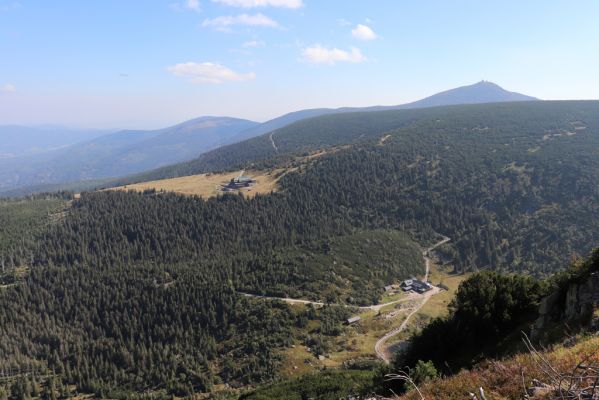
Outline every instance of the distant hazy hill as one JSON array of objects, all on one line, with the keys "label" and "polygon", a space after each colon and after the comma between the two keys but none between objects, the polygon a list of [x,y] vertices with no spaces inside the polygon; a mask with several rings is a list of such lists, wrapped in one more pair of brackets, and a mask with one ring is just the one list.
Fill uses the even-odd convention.
[{"label": "distant hazy hill", "polygon": [[122,131],[99,137],[58,150],[39,154],[34,157],[23,157],[0,159],[0,190],[9,190],[17,187],[113,177],[130,174],[190,159],[206,151],[247,138],[242,132],[258,124],[252,121],[222,117],[202,117],[169,128],[152,131]]},{"label": "distant hazy hill", "polygon": [[431,107],[449,105],[472,104],[519,101],[531,101],[538,100],[537,98],[505,90],[498,85],[494,83],[486,81],[482,81],[475,84],[461,87],[442,92],[414,102],[401,105],[389,106],[355,107],[348,107],[333,109],[329,108],[307,109],[289,113],[266,122],[253,128],[248,131],[248,137],[261,135],[290,124],[297,121],[318,116],[332,114],[352,112],[360,112],[407,109]]},{"label": "distant hazy hill", "polygon": [[539,100],[537,98],[505,90],[498,85],[487,81],[482,81],[475,84],[445,91],[415,102],[403,106],[400,108],[417,108],[461,104],[474,104],[500,102],[529,101]]},{"label": "distant hazy hill", "polygon": [[106,130],[94,130],[74,129],[56,126],[38,126],[34,127],[14,125],[2,125],[0,128],[0,159],[11,158],[27,155],[37,154],[48,151],[54,150],[77,143],[93,139],[113,132]]}]

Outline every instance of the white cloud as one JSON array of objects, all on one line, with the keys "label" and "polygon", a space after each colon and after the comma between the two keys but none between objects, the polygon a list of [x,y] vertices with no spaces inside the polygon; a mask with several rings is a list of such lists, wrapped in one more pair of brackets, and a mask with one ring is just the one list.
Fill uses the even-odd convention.
[{"label": "white cloud", "polygon": [[7,93],[13,93],[17,91],[16,87],[14,84],[6,83],[8,84],[4,84],[0,89],[0,92]]},{"label": "white cloud", "polygon": [[302,0],[212,0],[212,1],[230,6],[246,8],[263,7],[271,6],[272,7],[288,8],[293,9],[301,8],[303,4]]},{"label": "white cloud", "polygon": [[211,19],[207,19],[203,21],[202,26],[207,27],[213,27],[219,30],[229,30],[231,26],[238,25],[252,26],[275,27],[279,26],[277,22],[262,14],[258,13],[253,15],[243,14],[232,16],[222,16]]},{"label": "white cloud", "polygon": [[304,61],[315,64],[326,64],[333,65],[338,62],[344,62],[357,63],[366,61],[366,57],[362,55],[361,51],[357,48],[351,47],[349,51],[343,50],[336,48],[327,48],[317,44],[303,50],[302,53]]},{"label": "white cloud", "polygon": [[352,31],[352,36],[358,39],[363,40],[373,40],[377,38],[378,38],[378,36],[371,28],[367,26],[362,24],[358,24]]},{"label": "white cloud", "polygon": [[247,48],[258,48],[265,47],[265,42],[257,40],[250,40],[252,41],[247,41],[242,44],[242,47]]},{"label": "white cloud", "polygon": [[197,12],[201,12],[199,0],[187,0],[186,3],[186,7]]},{"label": "white cloud", "polygon": [[187,62],[168,67],[167,70],[176,76],[186,78],[190,80],[190,82],[199,84],[203,83],[218,84],[228,81],[245,81],[255,79],[256,74],[252,72],[244,74],[238,73],[220,64],[208,62],[201,63]]}]

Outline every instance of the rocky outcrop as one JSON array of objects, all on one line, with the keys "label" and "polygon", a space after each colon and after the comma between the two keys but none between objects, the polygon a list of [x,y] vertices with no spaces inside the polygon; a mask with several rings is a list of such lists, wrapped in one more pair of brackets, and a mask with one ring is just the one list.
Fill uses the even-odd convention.
[{"label": "rocky outcrop", "polygon": [[599,304],[599,273],[590,274],[590,278],[579,284],[570,284],[567,291],[565,305],[565,316],[567,320],[590,317]]},{"label": "rocky outcrop", "polygon": [[539,309],[539,316],[534,325],[531,334],[532,340],[537,340],[541,338],[547,327],[556,322],[564,322],[582,326],[588,329],[595,330],[599,329],[599,316],[596,312],[599,308],[599,273],[596,272],[591,274],[585,279],[579,282],[570,282],[565,289],[565,295],[563,289],[552,294],[544,298],[541,303]]}]

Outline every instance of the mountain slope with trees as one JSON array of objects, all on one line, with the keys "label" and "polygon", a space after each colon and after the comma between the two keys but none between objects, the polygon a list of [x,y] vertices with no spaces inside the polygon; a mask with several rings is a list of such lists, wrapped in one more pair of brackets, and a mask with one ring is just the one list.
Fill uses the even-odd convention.
[{"label": "mountain slope with trees", "polygon": [[[444,234],[452,240],[437,250],[439,259],[453,265],[454,271],[490,270],[544,276],[560,270],[576,254],[587,254],[594,243],[598,243],[599,208],[599,102],[526,102],[407,111],[339,115],[306,121],[277,138],[282,155],[251,162],[287,168],[277,192],[252,198],[228,194],[205,200],[168,193],[86,192],[64,212],[48,212],[46,203],[30,203],[39,217],[58,215],[13,234],[31,239],[22,242],[9,235],[2,253],[25,254],[26,274],[18,284],[0,288],[0,356],[11,379],[56,376],[56,384],[111,397],[148,390],[167,395],[185,395],[195,391],[206,391],[223,382],[237,387],[269,381],[276,378],[284,350],[298,340],[296,329],[320,323],[332,335],[348,313],[346,306],[320,315],[275,302],[246,298],[239,291],[277,295],[290,294],[319,298],[324,280],[331,285],[324,300],[362,306],[381,297],[384,285],[422,271],[422,263],[416,243],[425,248]],[[508,281],[488,271],[482,280],[494,282],[518,300],[523,288],[529,305],[537,302],[538,289],[529,277]],[[310,148],[336,147],[320,157],[297,161],[293,156]],[[505,309],[523,311],[502,297],[478,296],[499,304],[489,312]],[[501,325],[489,327],[500,333],[521,320],[501,320]],[[464,289],[468,297],[479,292]]]},{"label": "mountain slope with trees", "polygon": [[[477,134],[488,133],[488,139],[494,140],[495,129],[490,125],[497,124],[498,129],[513,129],[514,137],[532,136],[537,138],[549,134],[551,139],[556,134],[568,132],[576,128],[569,124],[587,119],[594,120],[593,114],[599,107],[599,102],[589,101],[571,101],[533,102],[525,102],[439,107],[409,110],[393,110],[370,113],[362,112],[322,116],[299,121],[265,135],[252,138],[240,143],[222,147],[206,153],[191,161],[166,167],[109,182],[112,186],[144,181],[254,166],[272,166],[287,162],[291,156],[330,147],[368,141],[400,128],[412,128],[417,129],[424,124],[439,120],[436,127],[443,127],[446,120],[450,123],[446,128],[455,130],[447,133],[452,134],[463,125],[463,129],[479,130]],[[277,148],[272,146],[273,140]]]}]

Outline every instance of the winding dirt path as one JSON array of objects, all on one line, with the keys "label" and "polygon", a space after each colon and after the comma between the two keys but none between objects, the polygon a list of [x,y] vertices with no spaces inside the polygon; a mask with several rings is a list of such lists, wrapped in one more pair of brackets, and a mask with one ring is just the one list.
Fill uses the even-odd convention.
[{"label": "winding dirt path", "polygon": [[[378,358],[388,364],[390,362],[392,355],[385,343],[391,338],[402,332],[407,326],[412,316],[416,314],[428,301],[432,296],[440,292],[439,288],[433,286],[433,289],[427,292],[422,296],[422,300],[419,305],[414,308],[407,316],[400,326],[390,331],[375,343],[375,352]],[[449,237],[444,236],[442,240],[436,243],[422,252],[423,257],[425,261],[426,272],[425,273],[424,281],[428,282],[431,260],[429,256],[430,252],[436,248],[446,243],[451,240]]]},{"label": "winding dirt path", "polygon": [[425,266],[426,270],[424,280],[424,282],[428,282],[428,278],[429,274],[431,261],[429,257],[429,253],[436,248],[450,241],[452,239],[443,235],[443,239],[432,246],[424,250],[422,254],[425,261]]},{"label": "winding dirt path", "polygon": [[[356,307],[362,310],[371,310],[377,312],[382,308],[391,305],[412,300],[421,299],[420,303],[412,309],[400,326],[390,331],[377,341],[375,345],[375,352],[378,358],[387,363],[390,362],[392,355],[389,350],[385,345],[388,340],[402,332],[407,327],[410,320],[428,301],[430,298],[440,292],[439,287],[433,287],[433,289],[421,295],[413,292],[398,300],[376,305],[362,306]],[[300,299],[275,297],[258,295],[240,292],[242,296],[271,300],[275,300],[282,301],[288,304],[311,304],[317,306],[323,306],[327,304],[323,302]],[[422,255],[425,261],[425,272],[424,281],[427,282],[429,276],[431,260],[429,256],[430,252],[436,248],[450,241],[449,237],[444,236],[442,240],[423,250]],[[355,308],[355,306],[344,304],[332,304],[339,306]],[[271,140],[275,148],[274,142],[271,134]]]},{"label": "winding dirt path", "polygon": [[378,358],[382,360],[388,364],[390,361],[392,356],[385,345],[388,340],[402,332],[407,326],[412,316],[416,314],[428,301],[432,296],[440,292],[440,288],[434,287],[433,289],[427,292],[423,295],[422,300],[418,306],[412,309],[400,326],[392,330],[386,334],[380,339],[376,342],[375,347],[375,352]]},{"label": "winding dirt path", "polygon": [[367,306],[355,306],[346,304],[328,303],[321,302],[317,301],[313,301],[301,299],[290,298],[286,298],[267,296],[257,295],[246,293],[240,292],[240,294],[244,296],[269,300],[275,300],[282,301],[288,304],[311,304],[317,306],[332,305],[341,306],[349,308],[357,308],[361,310],[371,310],[377,312],[382,308],[391,305],[399,303],[413,300],[419,298],[419,295],[415,293],[411,293],[404,297],[403,298],[385,303]]},{"label": "winding dirt path", "polygon": [[270,133],[269,138],[273,147],[274,148],[276,152],[278,152],[278,148],[275,143],[273,136],[275,132],[274,131]]}]

